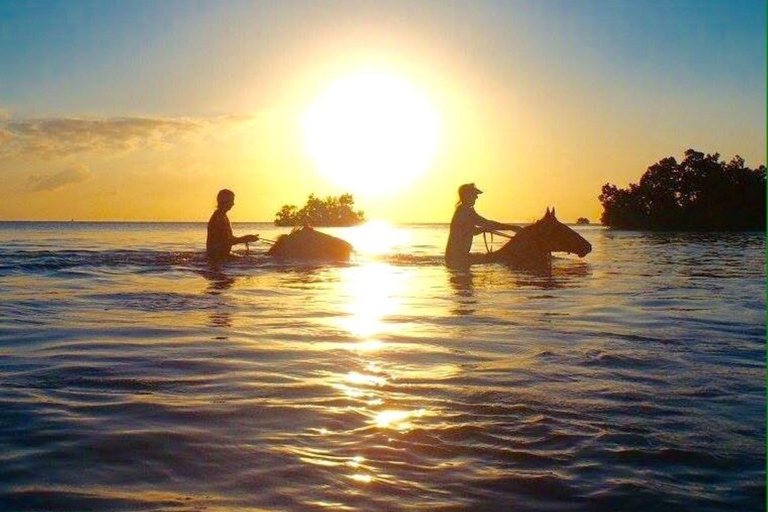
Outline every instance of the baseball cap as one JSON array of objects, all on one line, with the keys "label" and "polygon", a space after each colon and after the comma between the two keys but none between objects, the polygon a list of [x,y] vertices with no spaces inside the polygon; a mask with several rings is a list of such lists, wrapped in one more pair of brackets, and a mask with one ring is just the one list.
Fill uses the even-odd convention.
[{"label": "baseball cap", "polygon": [[459,197],[464,197],[468,195],[478,195],[483,192],[477,188],[474,183],[467,183],[461,185],[458,190]]}]

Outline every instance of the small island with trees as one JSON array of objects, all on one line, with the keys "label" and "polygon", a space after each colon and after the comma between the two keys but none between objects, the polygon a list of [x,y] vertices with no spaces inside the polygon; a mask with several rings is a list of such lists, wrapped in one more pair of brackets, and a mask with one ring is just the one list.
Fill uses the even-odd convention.
[{"label": "small island with trees", "polygon": [[589,225],[590,223],[590,222],[587,218],[583,217],[579,217],[576,222],[577,225]]},{"label": "small island with trees", "polygon": [[275,226],[296,226],[306,224],[321,227],[344,227],[357,225],[365,221],[364,212],[360,210],[354,211],[354,197],[350,194],[344,194],[338,197],[329,196],[324,199],[317,198],[314,194],[310,194],[304,206],[300,210],[294,205],[285,205],[277,212],[274,222]]},{"label": "small island with trees", "polygon": [[628,188],[622,189],[608,183],[603,186],[599,199],[604,209],[601,218],[601,223],[612,228],[633,230],[732,231],[766,230],[766,168],[763,164],[755,169],[745,167],[743,158],[736,156],[728,163],[721,161],[718,153],[706,154],[689,148],[683,161],[679,162],[673,157],[664,158],[647,169],[637,184],[631,183]]}]

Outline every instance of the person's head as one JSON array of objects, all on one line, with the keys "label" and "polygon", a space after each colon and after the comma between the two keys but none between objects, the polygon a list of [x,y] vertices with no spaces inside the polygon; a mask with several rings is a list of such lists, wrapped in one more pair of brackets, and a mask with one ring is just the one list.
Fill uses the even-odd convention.
[{"label": "person's head", "polygon": [[470,206],[474,205],[478,195],[483,192],[477,188],[474,183],[467,183],[462,185],[458,188],[459,204]]},{"label": "person's head", "polygon": [[231,190],[227,189],[223,189],[218,192],[217,197],[217,205],[218,209],[226,211],[230,210],[234,204],[235,194]]}]

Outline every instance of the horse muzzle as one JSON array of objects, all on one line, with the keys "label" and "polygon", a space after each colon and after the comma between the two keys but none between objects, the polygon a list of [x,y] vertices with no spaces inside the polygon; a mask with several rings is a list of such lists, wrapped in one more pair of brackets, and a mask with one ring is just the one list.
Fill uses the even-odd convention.
[{"label": "horse muzzle", "polygon": [[585,245],[578,251],[576,253],[580,259],[584,257],[592,251],[592,245],[588,242],[585,241]]}]

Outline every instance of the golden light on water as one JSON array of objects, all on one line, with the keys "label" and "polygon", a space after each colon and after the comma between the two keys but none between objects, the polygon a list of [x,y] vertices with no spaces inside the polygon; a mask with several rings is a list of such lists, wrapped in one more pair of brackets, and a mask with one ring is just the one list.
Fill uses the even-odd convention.
[{"label": "golden light on water", "polygon": [[364,457],[357,455],[359,456],[355,456],[352,460],[347,461],[346,464],[351,467],[357,468],[358,467],[365,461]]},{"label": "golden light on water", "polygon": [[380,412],[375,416],[373,421],[376,426],[380,428],[387,428],[397,430],[407,430],[413,427],[412,419],[423,417],[426,413],[426,409],[418,409],[410,411],[402,410],[385,410]]},{"label": "golden light on water", "polygon": [[355,248],[356,252],[363,255],[378,255],[390,253],[399,246],[408,246],[411,241],[411,235],[410,231],[396,228],[387,222],[379,220],[372,220],[358,226],[356,226],[345,231],[344,236]]},{"label": "golden light on water", "polygon": [[[405,318],[404,309],[408,306],[403,302],[411,293],[411,272],[375,259],[376,255],[388,252],[404,241],[401,230],[386,223],[372,222],[349,230],[345,235],[362,254],[358,264],[344,268],[338,292],[345,315],[332,319],[335,326],[345,331],[356,341],[347,348],[353,353],[353,361],[328,376],[327,383],[349,401],[349,407],[366,417],[367,428],[360,431],[381,430],[387,437],[412,430],[427,414],[434,414],[426,409],[399,403],[398,396],[392,396],[391,390],[400,371],[392,368],[389,356],[398,344],[390,346],[387,339],[412,328],[411,324],[398,318],[398,314]],[[345,477],[359,485],[388,478],[385,474],[376,472],[376,460],[367,461],[360,455],[344,462]]]},{"label": "golden light on water", "polygon": [[335,384],[333,387],[337,389],[343,393],[349,398],[361,398],[367,395],[367,393],[365,390],[355,387],[343,384]]},{"label": "golden light on water", "polygon": [[431,166],[436,153],[439,135],[439,120],[427,97],[404,79],[388,73],[369,72],[352,75],[340,80],[325,90],[303,118],[304,145],[321,173],[351,192],[367,195],[378,195],[396,190],[422,174]]},{"label": "golden light on water", "polygon": [[347,381],[352,384],[374,386],[382,386],[387,383],[385,378],[372,375],[363,374],[356,372],[349,372],[346,377]]},{"label": "golden light on water", "polygon": [[352,474],[354,475],[350,475],[350,478],[355,481],[363,483],[369,483],[371,482],[373,478],[371,475],[365,474]]},{"label": "golden light on water", "polygon": [[382,341],[375,339],[371,339],[358,342],[351,349],[362,353],[367,352],[374,352],[380,350],[385,345]]},{"label": "golden light on water", "polygon": [[345,276],[344,287],[349,299],[346,307],[348,316],[339,319],[339,324],[351,334],[367,341],[378,334],[388,331],[385,318],[395,314],[399,311],[401,304],[400,298],[407,288],[407,280],[405,275],[388,265],[381,263],[371,263],[345,269]]}]

